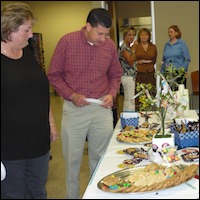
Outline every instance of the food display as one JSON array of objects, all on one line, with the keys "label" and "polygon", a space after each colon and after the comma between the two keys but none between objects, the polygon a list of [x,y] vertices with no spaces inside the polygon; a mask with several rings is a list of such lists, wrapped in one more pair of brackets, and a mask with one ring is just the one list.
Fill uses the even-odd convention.
[{"label": "food display", "polygon": [[158,150],[158,152],[165,162],[166,161],[168,163],[173,163],[171,162],[179,161],[180,159],[180,157],[177,152],[177,148],[169,146],[165,147],[160,150]]},{"label": "food display", "polygon": [[117,140],[121,142],[130,143],[142,144],[147,143],[152,141],[153,135],[157,133],[157,130],[155,129],[147,130],[149,129],[142,130],[144,129],[135,129],[131,130],[125,131],[119,133],[117,136]]},{"label": "food display", "polygon": [[127,154],[132,156],[132,158],[131,159],[127,159],[123,160],[123,163],[121,163],[117,166],[120,168],[132,168],[137,164],[144,160],[148,160],[149,158],[148,152],[142,148],[135,148],[129,147],[131,148],[127,148],[122,150],[118,150],[117,153],[120,154]]},{"label": "food display", "polygon": [[148,121],[143,123],[138,127],[144,128],[148,128],[149,126],[149,125]]},{"label": "food display", "polygon": [[144,146],[148,147],[152,147],[152,142],[147,142],[149,143],[145,143]]},{"label": "food display", "polygon": [[199,131],[199,118],[198,121],[191,121],[187,122],[185,119],[184,121],[182,120],[174,119],[172,125],[171,123],[171,128],[172,128],[176,131],[180,133],[183,133],[195,131]]},{"label": "food display", "polygon": [[197,150],[189,152],[188,152],[182,155],[181,154],[182,159],[186,162],[191,162],[200,160],[199,159],[199,151],[195,151]]},{"label": "food display", "polygon": [[122,130],[120,132],[128,131],[133,130],[134,130],[135,127],[131,126],[124,126]]},{"label": "food display", "polygon": [[176,165],[166,166],[156,163],[152,163],[142,168],[125,169],[111,174],[107,176],[100,180],[98,184],[98,188],[105,192],[118,193],[136,193],[141,192],[156,191],[161,190],[172,187],[177,186],[189,180],[194,177],[198,169],[198,165],[194,164],[188,165]]},{"label": "food display", "polygon": [[138,148],[131,147],[121,150],[117,150],[116,153],[121,154],[125,154],[134,155],[134,153],[141,153],[145,152],[146,154],[146,150],[142,148]]},{"label": "food display", "polygon": [[121,163],[116,167],[124,169],[125,168],[134,168],[135,166],[134,162],[133,164],[133,159],[127,159],[122,162],[124,163]]},{"label": "food display", "polygon": [[196,148],[183,148],[185,149],[181,149],[181,152],[186,153],[196,152],[200,151]]},{"label": "food display", "polygon": [[145,128],[148,129],[146,128],[152,129],[156,128],[160,125],[158,123],[152,122],[150,123],[147,121],[145,122],[140,125],[139,124],[139,128]]}]

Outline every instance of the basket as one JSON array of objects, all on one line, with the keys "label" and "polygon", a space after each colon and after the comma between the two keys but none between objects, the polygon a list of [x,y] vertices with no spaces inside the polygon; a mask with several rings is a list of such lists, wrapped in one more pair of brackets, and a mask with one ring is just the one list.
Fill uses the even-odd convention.
[{"label": "basket", "polygon": [[129,126],[138,127],[139,121],[139,116],[138,112],[130,112],[132,111],[128,112],[129,111],[125,112],[122,112],[120,115],[122,129],[123,128],[126,126]]},{"label": "basket", "polygon": [[171,131],[174,133],[175,137],[175,144],[178,145],[179,148],[192,147],[199,147],[199,130],[183,133],[180,133],[176,131],[175,131],[173,127],[171,127]]}]

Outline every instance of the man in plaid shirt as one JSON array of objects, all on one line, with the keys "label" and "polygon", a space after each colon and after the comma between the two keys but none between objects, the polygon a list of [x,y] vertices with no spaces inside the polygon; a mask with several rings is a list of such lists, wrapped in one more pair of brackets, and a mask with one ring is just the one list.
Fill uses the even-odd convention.
[{"label": "man in plaid shirt", "polygon": [[[90,11],[87,18],[86,24],[81,30],[64,35],[60,40],[57,45],[51,61],[48,76],[50,83],[55,89],[58,94],[64,98],[61,135],[63,152],[66,163],[66,178],[67,198],[72,199],[79,199],[79,174],[86,137],[88,141],[88,150],[90,174],[92,175],[97,164],[100,158],[106,149],[113,132],[113,119],[112,110],[113,102],[119,89],[122,72],[115,43],[109,38],[109,34],[112,24],[112,20],[108,11],[102,8],[95,8]],[[91,98],[98,102],[102,101],[101,105],[92,102],[88,102],[86,98]]]}]

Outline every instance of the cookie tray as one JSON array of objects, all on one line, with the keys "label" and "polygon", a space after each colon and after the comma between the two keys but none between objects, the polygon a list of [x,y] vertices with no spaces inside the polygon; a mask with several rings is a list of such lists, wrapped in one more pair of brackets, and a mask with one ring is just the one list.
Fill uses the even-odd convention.
[{"label": "cookie tray", "polygon": [[[97,187],[101,190],[105,192],[122,194],[135,194],[146,193],[155,192],[168,189],[174,187],[178,187],[178,186],[187,182],[193,178],[194,177],[192,177],[177,185],[165,188],[158,189],[147,191],[129,192],[120,191],[118,192],[113,188],[111,188],[105,184],[104,183],[104,179],[107,177],[112,176],[116,177],[120,180],[126,180],[128,176],[133,175],[134,173],[144,169],[145,166],[139,166],[135,168],[133,168],[123,169],[115,172],[108,175],[103,178],[98,182]],[[181,169],[183,169],[188,165],[179,164],[181,165],[175,165]],[[198,169],[196,172],[196,174],[198,174],[199,168]],[[174,164],[173,166],[175,166]]]}]

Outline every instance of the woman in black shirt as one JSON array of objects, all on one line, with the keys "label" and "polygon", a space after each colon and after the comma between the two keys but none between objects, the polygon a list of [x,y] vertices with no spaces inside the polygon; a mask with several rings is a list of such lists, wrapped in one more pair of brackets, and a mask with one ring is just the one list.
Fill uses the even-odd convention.
[{"label": "woman in black shirt", "polygon": [[47,195],[45,187],[47,179],[50,145],[50,140],[55,141],[57,137],[57,131],[54,122],[53,116],[50,108],[49,93],[49,83],[47,77],[40,67],[35,58],[27,46],[28,40],[33,36],[32,27],[35,21],[35,17],[28,6],[23,3],[16,3],[8,5],[1,10],[1,159],[6,169],[6,177],[1,183],[1,199],[45,199]]}]

